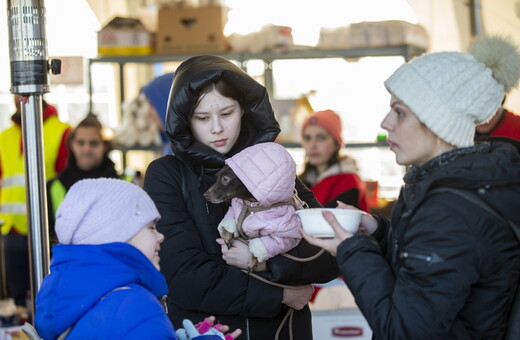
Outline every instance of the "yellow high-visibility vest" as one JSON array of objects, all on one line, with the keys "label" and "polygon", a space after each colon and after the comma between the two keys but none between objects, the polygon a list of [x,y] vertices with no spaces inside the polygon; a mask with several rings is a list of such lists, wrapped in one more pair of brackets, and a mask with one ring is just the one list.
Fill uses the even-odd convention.
[{"label": "yellow high-visibility vest", "polygon": [[[59,207],[65,198],[68,191],[58,177],[50,181],[49,190],[47,193],[48,198],[48,202],[51,206],[51,209],[48,211],[53,214],[54,219],[58,218],[57,217],[57,211]],[[122,176],[119,178],[128,182],[132,182],[133,178],[130,176]]]},{"label": "yellow high-visibility vest", "polygon": [[[0,134],[0,158],[2,173],[2,181],[0,185],[0,218],[4,223],[1,229],[2,234],[8,234],[13,227],[19,234],[27,235],[28,226],[27,219],[24,156],[20,149],[20,145],[22,137],[20,125],[13,125]],[[60,121],[57,116],[50,116],[44,121],[43,125],[45,176],[47,180],[56,175],[55,166],[63,134],[71,126]]]}]

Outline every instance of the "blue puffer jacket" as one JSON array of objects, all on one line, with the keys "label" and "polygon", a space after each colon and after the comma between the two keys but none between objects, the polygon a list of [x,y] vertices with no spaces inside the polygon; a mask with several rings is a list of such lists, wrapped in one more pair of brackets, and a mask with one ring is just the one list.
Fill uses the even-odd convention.
[{"label": "blue puffer jacket", "polygon": [[66,339],[176,339],[172,325],[162,308],[159,299],[168,292],[164,277],[138,249],[126,243],[110,243],[102,245],[58,245],[54,247],[50,274],[45,278],[36,298],[35,324],[39,335],[45,339],[55,339],[68,328],[73,327]]}]

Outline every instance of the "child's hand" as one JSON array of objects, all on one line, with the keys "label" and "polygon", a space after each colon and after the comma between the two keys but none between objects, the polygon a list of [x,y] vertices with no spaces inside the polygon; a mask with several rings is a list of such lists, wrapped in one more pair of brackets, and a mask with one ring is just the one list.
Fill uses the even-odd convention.
[{"label": "child's hand", "polygon": [[[215,316],[209,316],[211,317],[205,318],[203,322],[199,322],[196,326],[200,333],[204,335],[215,334],[211,332],[219,332],[219,337],[221,333],[225,340],[233,340],[237,338],[242,333],[240,329],[236,329],[236,330],[229,334],[224,334],[229,330],[229,326],[220,324],[214,324],[215,320]],[[203,332],[206,328],[207,332]]]},{"label": "child's hand", "polygon": [[240,328],[231,333],[225,335],[224,333],[228,331],[229,327],[225,325],[218,324],[214,324],[215,320],[215,316],[211,316],[198,323],[195,325],[189,320],[185,319],[183,322],[184,329],[182,328],[176,331],[176,335],[179,340],[203,340],[210,336],[217,336],[224,340],[233,340],[242,334]]}]

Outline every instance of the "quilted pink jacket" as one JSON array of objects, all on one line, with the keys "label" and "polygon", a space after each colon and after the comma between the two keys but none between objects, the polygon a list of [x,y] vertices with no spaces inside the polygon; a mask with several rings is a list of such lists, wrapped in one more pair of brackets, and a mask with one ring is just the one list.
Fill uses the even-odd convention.
[{"label": "quilted pink jacket", "polygon": [[[247,148],[225,161],[231,167],[258,202],[250,202],[240,199],[234,198],[225,217],[231,217],[237,220],[243,205],[269,207],[275,203],[289,201],[294,194],[296,170],[296,165],[292,157],[284,147],[277,143],[269,142],[258,144]],[[248,237],[251,251],[260,262],[291,249],[297,245],[301,238],[300,228],[301,224],[299,217],[295,213],[295,208],[291,205],[282,205],[258,212],[253,213],[244,219],[242,226],[243,231]]]}]

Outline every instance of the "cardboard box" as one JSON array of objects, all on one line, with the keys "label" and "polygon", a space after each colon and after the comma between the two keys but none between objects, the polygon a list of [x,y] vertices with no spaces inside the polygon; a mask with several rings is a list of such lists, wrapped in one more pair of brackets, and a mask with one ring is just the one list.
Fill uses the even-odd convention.
[{"label": "cardboard box", "polygon": [[227,8],[218,6],[212,7],[184,8],[160,8],[158,14],[157,53],[162,54],[179,54],[200,53],[223,52],[228,50],[228,44],[223,32],[227,19]]},{"label": "cardboard box", "polygon": [[98,54],[103,56],[120,55],[145,55],[154,53],[154,34],[148,31],[144,26],[139,19],[131,18],[115,17],[98,32]]},{"label": "cardboard box", "polygon": [[360,340],[370,340],[372,337],[372,332],[366,320],[358,309],[337,309],[339,310],[321,311],[312,311],[312,318],[313,338],[323,340],[332,340],[340,338],[346,338]]}]

